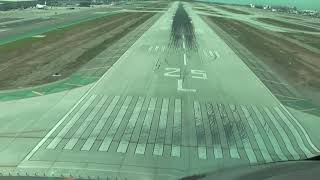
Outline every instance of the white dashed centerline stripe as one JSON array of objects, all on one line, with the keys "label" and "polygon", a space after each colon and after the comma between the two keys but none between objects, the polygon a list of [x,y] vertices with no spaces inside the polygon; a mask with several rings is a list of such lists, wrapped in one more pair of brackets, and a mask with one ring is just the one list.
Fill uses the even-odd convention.
[{"label": "white dashed centerline stripe", "polygon": [[186,49],[185,42],[185,37],[186,36],[182,35],[182,44],[183,42],[182,46],[183,44],[183,49]]},{"label": "white dashed centerline stripe", "polygon": [[186,53],[184,53],[184,63],[185,67],[187,64],[187,60]]},{"label": "white dashed centerline stripe", "polygon": [[155,108],[156,104],[157,98],[151,98],[145,119],[143,123],[143,124],[140,135],[139,139],[135,152],[137,154],[144,154],[145,152],[146,147],[150,131],[152,121]]},{"label": "white dashed centerline stripe", "polygon": [[87,118],[84,121],[79,128],[68,142],[64,148],[69,150],[73,149],[73,148],[80,138],[81,136],[88,126],[92,121],[108,97],[109,96],[104,96],[98,103],[94,108]]},{"label": "white dashed centerline stripe", "polygon": [[120,142],[118,147],[117,152],[125,153],[127,150],[129,143],[130,140],[135,126],[139,116],[141,110],[143,105],[144,99],[143,97],[139,97],[138,101],[129,120],[127,126]]},{"label": "white dashed centerline stripe", "polygon": [[315,156],[310,151],[305,145],[299,133],[298,132],[289,120],[282,112],[279,108],[280,107],[274,107],[275,111],[276,111],[283,121],[289,128],[290,130],[293,134],[297,142],[297,143],[301,149],[305,154],[308,158]]},{"label": "white dashed centerline stripe", "polygon": [[108,150],[116,132],[117,131],[124,116],[130,103],[132,99],[132,97],[131,96],[127,96],[123,105],[122,106],[110,128],[101,145],[99,149],[99,151],[108,151]]},{"label": "white dashed centerline stripe", "polygon": [[109,117],[116,105],[120,98],[120,96],[115,96],[112,100],[110,104],[99,121],[96,125],[94,129],[91,133],[89,138],[87,139],[85,143],[81,149],[82,150],[89,151],[103,128],[104,124],[105,124]]},{"label": "white dashed centerline stripe", "polygon": [[92,95],[85,103],[80,109],[72,118],[56,136],[47,147],[47,149],[52,149],[56,148],[56,147],[64,137],[66,134],[71,128],[75,123],[78,120],[88,107],[89,107],[96,97],[96,95]]},{"label": "white dashed centerline stripe", "polygon": [[266,132],[267,136],[269,139],[276,153],[280,159],[284,161],[288,160],[288,159],[284,154],[281,149],[275,136],[271,129],[271,128],[268,124],[264,119],[262,114],[260,112],[257,107],[253,106],[252,105],[253,110],[257,116],[259,121],[260,121],[261,126],[262,126],[264,131]]},{"label": "white dashed centerline stripe", "polygon": [[267,107],[264,107],[264,110],[276,128],[284,142],[286,147],[289,152],[293,157],[295,160],[299,160],[300,158],[299,154],[297,153],[292,144],[288,136],[285,131],[279,123],[275,118],[273,114],[271,112]]},{"label": "white dashed centerline stripe", "polygon": [[260,150],[263,157],[266,162],[271,162],[273,161],[271,157],[260,133],[259,133],[257,128],[249,112],[245,106],[241,106],[242,110],[243,111],[245,116],[252,131],[258,145]]}]

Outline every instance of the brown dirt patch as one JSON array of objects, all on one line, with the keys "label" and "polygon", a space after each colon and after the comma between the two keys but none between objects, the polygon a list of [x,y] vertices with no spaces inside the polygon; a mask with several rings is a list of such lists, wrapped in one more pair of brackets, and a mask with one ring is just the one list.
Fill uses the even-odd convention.
[{"label": "brown dirt patch", "polygon": [[[207,20],[213,22],[239,42],[267,65],[274,71],[284,79],[286,80],[304,96],[309,99],[318,99],[314,97],[319,97],[320,87],[320,54],[309,50],[299,45],[285,39],[281,38],[281,34],[269,31],[261,30],[243,22],[231,19],[219,17],[207,17]],[[316,103],[320,105],[320,101]]]},{"label": "brown dirt patch", "polygon": [[279,16],[279,17],[290,20],[296,20],[301,21],[301,19],[295,17],[285,16]]},{"label": "brown dirt patch", "polygon": [[215,7],[229,12],[237,14],[248,15],[252,15],[250,13],[236,9],[224,6],[218,5],[215,6]]},{"label": "brown dirt patch", "polygon": [[308,44],[309,45],[320,50],[320,35],[316,35],[303,33],[290,33],[284,32],[286,33],[281,33],[285,36],[299,41],[302,43]]},{"label": "brown dirt patch", "polygon": [[258,21],[269,24],[276,26],[281,27],[292,29],[306,31],[316,32],[320,32],[320,30],[310,27],[297,24],[287,22],[274,19],[268,18],[257,18]]},{"label": "brown dirt patch", "polygon": [[[136,12],[132,13],[124,13],[108,16],[69,27],[52,31],[44,34],[47,37],[41,38],[28,38],[4,45],[0,46],[0,89],[10,89],[20,87],[26,87],[43,84],[59,80],[69,76],[113,43],[154,15],[154,13],[141,13]],[[63,75],[59,77],[52,77],[55,72]]]},{"label": "brown dirt patch", "polygon": [[196,9],[199,11],[200,11],[211,14],[214,14],[224,16],[224,14],[222,14],[214,10],[201,8]]}]

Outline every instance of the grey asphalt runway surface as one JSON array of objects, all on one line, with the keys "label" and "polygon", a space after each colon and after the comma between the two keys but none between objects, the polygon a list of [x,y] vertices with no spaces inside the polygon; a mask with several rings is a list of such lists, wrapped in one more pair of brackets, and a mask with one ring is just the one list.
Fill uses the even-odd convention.
[{"label": "grey asphalt runway surface", "polygon": [[[149,30],[94,84],[66,92],[0,104],[0,108],[8,109],[0,118],[13,120],[4,127],[0,127],[0,132],[17,127],[21,119],[32,120],[28,125],[22,125],[21,131],[32,129],[26,138],[14,144],[7,142],[7,148],[18,153],[16,170],[31,172],[37,171],[48,174],[89,174],[93,176],[106,176],[137,179],[174,179],[196,173],[231,167],[253,165],[280,161],[299,160],[314,156],[319,154],[318,144],[311,139],[310,133],[294,114],[280,103],[256,76],[226,44],[192,9],[192,4],[173,2],[171,6]],[[26,109],[15,115],[18,107]],[[14,163],[9,155],[4,161]],[[3,151],[3,155],[11,153]]]}]

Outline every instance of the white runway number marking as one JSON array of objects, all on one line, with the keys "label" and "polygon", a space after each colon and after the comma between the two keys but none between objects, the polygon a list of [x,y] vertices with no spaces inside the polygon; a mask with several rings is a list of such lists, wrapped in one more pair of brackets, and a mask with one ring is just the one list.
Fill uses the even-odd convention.
[{"label": "white runway number marking", "polygon": [[192,78],[201,79],[207,80],[205,79],[207,79],[207,75],[205,71],[201,70],[191,70]]},{"label": "white runway number marking", "polygon": [[[164,76],[169,77],[181,78],[181,69],[179,68],[171,68],[167,67],[169,68],[165,68]],[[194,70],[192,69],[190,70],[191,78],[196,79],[206,80],[208,79],[207,74],[205,71],[201,70]],[[177,86],[177,91],[188,92],[196,92],[196,89],[188,88],[184,88],[183,85],[183,79],[178,79]]]},{"label": "white runway number marking", "polygon": [[[182,76],[180,75],[181,69],[179,68],[165,68],[165,71],[168,71],[164,73],[164,76],[169,77],[176,77],[180,78]],[[191,69],[190,71],[191,73],[191,77],[195,79],[201,79],[205,80],[209,78],[207,78],[207,73],[205,71],[201,70],[195,70]]]},{"label": "white runway number marking", "polygon": [[180,77],[180,68],[166,68],[164,69],[168,72],[164,73],[164,76],[171,77]]}]

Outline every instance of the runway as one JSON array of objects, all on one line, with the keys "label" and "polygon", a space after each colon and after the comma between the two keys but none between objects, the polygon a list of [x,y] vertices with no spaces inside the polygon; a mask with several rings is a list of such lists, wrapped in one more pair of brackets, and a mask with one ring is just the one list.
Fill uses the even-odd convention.
[{"label": "runway", "polygon": [[[38,117],[44,122],[54,122],[51,128],[31,149],[17,168],[24,172],[39,169],[47,173],[57,174],[71,171],[77,173],[108,174],[123,178],[131,176],[138,178],[154,179],[175,178],[221,167],[231,167],[243,165],[253,165],[273,162],[304,159],[319,154],[319,150],[313,143],[302,125],[274,96],[245,64],[215,32],[193,11],[190,4],[175,2],[147,32],[130,47],[128,51],[95,83],[76,93],[71,92],[58,97],[57,103]],[[176,15],[188,22],[174,27]]]}]

